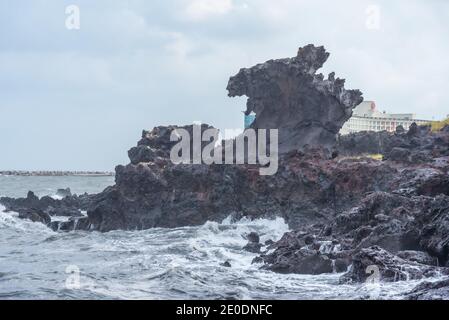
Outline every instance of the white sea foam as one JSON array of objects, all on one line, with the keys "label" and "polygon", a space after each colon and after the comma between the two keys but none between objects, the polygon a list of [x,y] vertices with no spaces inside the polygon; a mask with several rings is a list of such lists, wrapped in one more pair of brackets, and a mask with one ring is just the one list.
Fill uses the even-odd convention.
[{"label": "white sea foam", "polygon": [[10,231],[13,230],[20,232],[31,233],[42,233],[49,234],[53,232],[50,229],[41,223],[37,222],[33,222],[28,220],[25,220],[18,218],[19,213],[11,211],[9,212],[4,212],[5,208],[4,206],[0,205],[0,228]]},{"label": "white sea foam", "polygon": [[235,267],[246,268],[251,267],[252,260],[258,255],[242,252],[242,248],[246,245],[248,241],[245,236],[252,232],[257,232],[260,236],[262,244],[267,240],[278,240],[285,232],[289,231],[288,226],[282,218],[272,219],[274,220],[260,219],[252,220],[245,218],[237,222],[232,222],[229,217],[221,223],[213,222],[209,222],[198,228],[195,237],[190,238],[188,242],[193,253],[198,256],[204,255],[208,257],[208,264],[218,265],[221,262],[228,261]]},{"label": "white sea foam", "polygon": [[[267,240],[279,240],[289,229],[282,217],[273,220],[261,219],[252,220],[245,218],[234,223],[230,217],[221,223],[209,222],[201,226],[170,229],[157,228],[143,231],[115,231],[107,233],[89,232],[54,232],[42,224],[19,219],[14,212],[3,212],[4,207],[0,206],[0,255],[2,259],[2,273],[11,275],[11,287],[0,286],[0,296],[14,296],[16,292],[24,292],[16,297],[26,299],[36,297],[52,299],[66,298],[72,299],[233,299],[399,299],[421,281],[403,281],[395,283],[382,283],[374,288],[366,285],[339,285],[340,274],[333,274],[316,276],[274,273],[260,268],[261,264],[252,264],[252,260],[258,255],[241,250],[248,241],[245,237],[251,232],[258,232],[262,244]],[[70,290],[64,287],[67,276],[65,271],[68,265],[76,265],[81,271],[80,290]],[[340,249],[330,243],[323,243],[320,249],[324,252],[334,252]],[[56,179],[55,186],[42,186],[41,190],[55,190],[61,186],[61,181]],[[231,269],[221,265],[224,261],[230,261]],[[23,189],[17,189],[18,194],[23,194]]]},{"label": "white sea foam", "polygon": [[[263,240],[278,240],[289,228],[282,219],[268,220],[264,219],[254,220],[245,219],[233,223],[228,218],[222,223],[209,222],[201,226],[170,229],[157,228],[143,231],[116,231],[107,233],[87,232],[54,233],[41,224],[24,221],[8,213],[0,212],[0,239],[9,246],[0,246],[0,253],[4,258],[1,266],[18,274],[17,279],[33,276],[33,281],[21,281],[14,284],[16,289],[32,293],[18,298],[28,298],[35,294],[47,298],[104,299],[207,299],[349,299],[368,298],[383,299],[390,298],[399,299],[403,293],[411,290],[419,281],[407,281],[391,284],[381,284],[375,288],[362,285],[338,285],[340,274],[333,274],[316,276],[275,274],[251,263],[256,255],[242,250],[247,241],[244,237],[250,232],[258,232]],[[80,290],[63,289],[67,275],[65,271],[68,265],[76,265],[81,271]],[[0,294],[9,294],[8,288],[0,288]],[[228,260],[232,267],[227,268],[220,265]],[[56,284],[62,290],[54,290]]]}]

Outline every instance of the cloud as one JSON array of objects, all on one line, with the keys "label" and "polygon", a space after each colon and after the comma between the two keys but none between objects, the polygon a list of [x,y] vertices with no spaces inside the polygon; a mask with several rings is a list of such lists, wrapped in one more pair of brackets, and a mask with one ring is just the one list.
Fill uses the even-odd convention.
[{"label": "cloud", "polygon": [[[20,1],[6,0],[0,2],[0,118],[8,120],[0,126],[0,168],[23,169],[57,168],[66,169],[111,169],[118,163],[126,162],[126,151],[134,144],[142,129],[161,124],[185,124],[198,120],[223,128],[237,128],[242,126],[241,110],[245,110],[245,99],[229,99],[225,90],[228,78],[242,68],[272,59],[294,56],[298,47],[310,43],[325,46],[332,55],[321,72],[335,71],[338,76],[347,79],[347,88],[360,88],[367,99],[376,100],[379,108],[394,112],[416,112],[420,118],[441,118],[448,113],[447,97],[449,62],[446,56],[449,49],[449,2],[409,0],[343,0],[336,2],[325,0],[190,0],[152,1],[142,0],[77,0],[81,16],[81,30],[69,32],[65,27],[65,7],[74,1],[25,0]],[[380,29],[366,29],[367,8],[374,4],[380,8]]]},{"label": "cloud", "polygon": [[194,20],[202,20],[214,17],[214,16],[227,14],[231,12],[233,8],[233,4],[232,0],[191,0],[186,7],[185,12],[188,18]]}]

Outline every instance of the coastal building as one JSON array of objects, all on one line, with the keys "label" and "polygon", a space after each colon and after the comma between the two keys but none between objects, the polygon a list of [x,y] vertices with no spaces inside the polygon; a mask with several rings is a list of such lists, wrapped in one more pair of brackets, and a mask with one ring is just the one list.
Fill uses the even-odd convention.
[{"label": "coastal building", "polygon": [[340,133],[343,135],[363,131],[377,131],[375,132],[383,131],[394,132],[398,126],[402,126],[406,131],[414,123],[419,125],[428,124],[430,120],[424,120],[416,119],[414,114],[410,113],[404,114],[391,114],[378,111],[374,101],[364,101],[353,110],[353,115],[344,125]]}]

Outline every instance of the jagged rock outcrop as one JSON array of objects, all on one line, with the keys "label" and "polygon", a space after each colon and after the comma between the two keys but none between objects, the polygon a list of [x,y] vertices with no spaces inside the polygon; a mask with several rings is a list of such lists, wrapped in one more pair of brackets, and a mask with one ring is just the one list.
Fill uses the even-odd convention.
[{"label": "jagged rock outcrop", "polygon": [[[170,151],[176,142],[169,140],[173,130],[184,129],[192,134],[193,126],[179,126],[157,127],[150,131],[144,131],[138,145],[129,151],[130,165],[116,167],[116,184],[90,199],[86,209],[89,223],[81,224],[90,229],[104,231],[119,229],[143,229],[155,227],[173,227],[202,224],[209,220],[219,221],[230,215],[239,218],[245,216],[252,218],[283,216],[293,228],[300,225],[328,221],[333,215],[347,208],[365,192],[373,189],[371,184],[368,189],[363,186],[349,197],[344,195],[345,188],[351,183],[352,164],[339,165],[339,174],[348,178],[342,183],[336,183],[332,176],[332,164],[327,157],[326,152],[303,148],[305,152],[311,152],[312,156],[296,151],[307,145],[332,147],[335,142],[335,137],[343,124],[352,114],[352,109],[362,101],[360,90],[348,91],[344,89],[344,80],[336,79],[332,73],[327,80],[315,73],[324,63],[330,55],[323,48],[310,45],[299,49],[297,57],[289,59],[273,60],[249,69],[242,69],[238,75],[230,79],[228,88],[230,96],[248,94],[248,110],[258,113],[254,128],[280,129],[281,167],[276,176],[260,176],[256,165],[237,165],[173,164],[169,159]],[[385,186],[381,168],[370,162],[357,179],[378,180],[372,184]],[[72,197],[66,197],[62,203],[43,205],[43,211],[58,207],[56,212],[61,212]],[[76,204],[64,211],[72,212],[77,209]],[[201,132],[212,127],[202,124]],[[43,203],[49,199],[40,199]]]},{"label": "jagged rock outcrop", "polygon": [[345,90],[344,86],[345,80],[336,78],[334,73],[330,74],[326,80],[322,74],[315,74],[328,59],[329,53],[322,47],[308,45],[299,49],[296,57],[268,61],[250,68],[241,69],[238,74],[231,78],[227,88],[231,97],[244,95],[248,97],[246,114],[254,112],[257,120],[251,126],[255,129],[279,129],[279,153],[283,153],[302,148],[304,145],[334,147],[336,137],[343,125],[352,115],[352,110],[363,101],[362,94],[359,90]]},{"label": "jagged rock outcrop", "polygon": [[[140,163],[161,162],[163,163],[170,159],[170,152],[177,142],[170,139],[172,132],[180,129],[185,130],[193,137],[193,125],[183,126],[162,126],[156,127],[150,131],[143,130],[142,137],[137,146],[132,148],[127,152],[132,165],[136,165]],[[198,126],[201,133],[202,134],[205,130],[214,128],[206,124],[202,124]],[[193,156],[193,141],[191,141],[190,146],[191,154],[190,152],[191,159]],[[201,150],[209,143],[207,142],[202,142]]]},{"label": "jagged rock outcrop", "polygon": [[[265,262],[265,268],[279,272],[302,272],[301,251],[314,250],[315,255],[331,259],[334,263],[342,266],[354,264],[356,257],[369,248],[377,246],[389,254],[377,255],[381,258],[397,262],[394,268],[399,268],[403,261],[412,262],[412,268],[426,270],[430,267],[440,266],[439,272],[448,272],[444,267],[449,267],[449,221],[449,195],[449,157],[445,156],[449,149],[449,136],[446,131],[432,132],[426,127],[412,127],[410,131],[392,134],[386,133],[360,133],[352,137],[369,138],[373,136],[385,136],[389,147],[379,150],[371,150],[367,152],[384,152],[388,154],[400,145],[408,152],[408,159],[385,157],[383,161],[373,161],[362,156],[367,153],[366,145],[346,147],[334,161],[338,163],[330,175],[334,178],[335,190],[345,190],[335,194],[352,204],[347,210],[339,211],[331,221],[323,224],[304,226],[298,231],[289,232],[279,241],[272,245],[274,251],[268,255],[262,254],[255,262]],[[375,179],[371,180],[360,172],[365,172],[369,176],[374,176],[373,162],[378,164],[377,169],[388,182]],[[339,250],[326,252],[319,251],[320,243],[327,243]],[[352,170],[348,171],[352,176],[343,175],[340,171],[346,163],[353,163]],[[436,273],[422,272],[418,274],[406,272],[413,277],[427,277]],[[402,280],[404,276],[386,277],[387,281]],[[420,161],[413,161],[412,155],[421,154]],[[360,277],[351,275],[352,281],[365,281]],[[300,239],[314,239],[309,244]],[[361,189],[365,191],[362,196],[356,192]],[[358,200],[351,202],[351,196]],[[310,268],[309,272],[314,273],[314,269]]]},{"label": "jagged rock outcrop", "polygon": [[[449,197],[441,194],[435,197],[421,196],[407,197],[393,193],[375,192],[361,200],[360,204],[349,210],[336,216],[332,222],[321,225],[305,226],[299,231],[293,231],[286,234],[282,239],[270,246],[274,251],[269,254],[263,254],[254,261],[265,263],[265,268],[282,273],[304,273],[301,269],[304,252],[314,254],[317,262],[320,258],[332,260],[335,266],[341,266],[340,271],[344,271],[344,266],[353,265],[353,270],[344,278],[354,281],[365,281],[367,276],[362,269],[372,265],[384,264],[383,281],[399,281],[412,278],[417,279],[434,276],[449,271],[449,251],[448,244],[449,224],[447,220],[449,216]],[[401,264],[405,268],[402,273],[396,271],[401,270]],[[309,272],[314,273],[314,269],[310,267]],[[372,257],[370,259],[360,258],[366,256]],[[436,265],[441,268],[435,269]]]},{"label": "jagged rock outcrop", "polygon": [[[95,195],[72,195],[69,189],[63,189],[64,193],[61,193],[61,200],[57,200],[51,197],[47,196],[40,198],[30,191],[25,198],[20,198],[16,199],[5,197],[0,198],[0,203],[5,206],[5,211],[12,211],[19,214],[19,218],[41,223],[45,224],[54,230],[68,231],[72,231],[76,229],[89,230],[90,224],[85,213],[95,200]],[[52,221],[54,217],[65,217],[70,220],[62,222],[60,220]]]},{"label": "jagged rock outcrop", "polygon": [[[116,185],[106,190],[88,212],[94,230],[107,231],[117,229],[144,229],[154,227],[173,227],[202,224],[209,220],[220,221],[230,215],[237,219],[244,216],[254,218],[283,216],[292,228],[331,220],[336,214],[349,208],[368,192],[378,188],[387,189],[390,182],[387,177],[392,171],[373,160],[357,167],[358,175],[354,174],[355,166],[353,162],[338,163],[311,149],[309,153],[295,152],[280,158],[279,172],[273,176],[261,176],[255,165],[191,165],[187,164],[175,165],[168,159],[160,157],[154,162],[143,162],[116,167]],[[354,188],[352,195],[346,192]],[[336,172],[339,179],[333,177]]]},{"label": "jagged rock outcrop", "polygon": [[417,126],[413,124],[409,131],[399,130],[392,134],[385,131],[381,132],[360,132],[342,136],[339,136],[337,146],[340,155],[345,155],[350,156],[364,154],[381,154],[385,156],[385,160],[390,160],[409,164],[426,163],[438,158],[449,156],[449,137],[446,129],[432,133],[430,126]]},{"label": "jagged rock outcrop", "polygon": [[[272,60],[249,69],[243,69],[230,80],[228,88],[230,96],[248,95],[247,113],[253,111],[258,115],[252,127],[259,129],[280,129],[279,169],[274,176],[260,176],[258,165],[174,164],[170,159],[170,152],[175,143],[170,138],[173,131],[180,128],[193,133],[193,126],[156,127],[151,131],[144,131],[138,145],[129,151],[130,164],[116,167],[116,183],[99,194],[78,196],[65,193],[62,201],[46,197],[38,198],[32,192],[24,199],[1,198],[0,202],[9,210],[19,212],[19,217],[46,224],[56,231],[93,230],[104,232],[120,229],[126,230],[201,225],[208,221],[221,221],[230,216],[234,219],[283,217],[293,231],[287,233],[277,242],[267,244],[269,251],[264,251],[254,260],[268,270],[285,273],[317,274],[346,271],[351,264],[356,265],[345,276],[353,281],[364,281],[366,263],[380,264],[383,276],[389,281],[404,279],[406,275],[419,278],[434,274],[435,270],[446,273],[449,262],[449,127],[434,133],[427,127],[412,126],[408,132],[399,127],[396,133],[362,133],[341,137],[335,146],[335,136],[361,99],[360,91],[345,91],[342,81],[331,76],[326,80],[316,73],[329,56],[322,47],[308,46],[299,50],[298,56],[290,59]],[[257,253],[264,247],[255,236],[251,234],[246,250]],[[385,158],[379,161],[366,155],[380,152]],[[55,216],[69,217],[65,222],[53,221]],[[212,127],[202,124],[201,132]],[[337,150],[330,157],[329,149]],[[402,265],[409,269],[403,274]]]}]

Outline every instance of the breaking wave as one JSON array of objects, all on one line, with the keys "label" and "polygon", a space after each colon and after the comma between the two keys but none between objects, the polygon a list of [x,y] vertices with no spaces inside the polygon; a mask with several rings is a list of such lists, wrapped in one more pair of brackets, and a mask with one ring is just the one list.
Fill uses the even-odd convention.
[{"label": "breaking wave", "polygon": [[[252,221],[246,218],[233,223],[229,217],[221,223],[209,222],[201,226],[170,229],[159,228],[142,231],[116,231],[105,233],[76,231],[67,233],[53,232],[42,224],[21,220],[14,212],[3,213],[4,207],[0,207],[0,299],[371,299],[398,299],[417,285],[419,281],[405,281],[391,284],[369,285],[339,285],[340,274],[334,274],[315,276],[278,274],[261,269],[261,265],[251,263],[257,255],[241,250],[247,243],[245,236],[251,232],[258,232],[263,243],[267,240],[278,240],[289,228],[282,218],[271,220],[261,219]],[[321,250],[332,250],[324,242]],[[230,268],[221,265],[227,261],[231,264]]]}]

